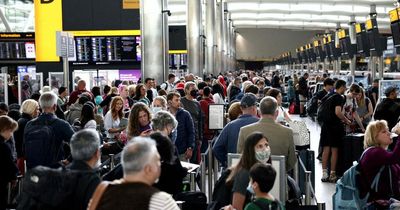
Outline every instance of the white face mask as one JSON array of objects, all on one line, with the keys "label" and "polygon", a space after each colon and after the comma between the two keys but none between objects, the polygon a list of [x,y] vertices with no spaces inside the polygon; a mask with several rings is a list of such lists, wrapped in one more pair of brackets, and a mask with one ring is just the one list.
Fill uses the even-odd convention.
[{"label": "white face mask", "polygon": [[270,157],[271,153],[270,147],[269,146],[265,148],[265,149],[254,152],[256,153],[255,155],[257,160],[262,163],[266,164]]},{"label": "white face mask", "polygon": [[156,112],[162,111],[162,107],[152,107],[152,110],[153,114],[158,113]]}]

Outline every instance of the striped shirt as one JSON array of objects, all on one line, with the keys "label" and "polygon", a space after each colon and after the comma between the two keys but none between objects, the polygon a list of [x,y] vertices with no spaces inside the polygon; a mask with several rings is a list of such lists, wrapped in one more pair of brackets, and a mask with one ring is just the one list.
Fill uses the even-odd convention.
[{"label": "striped shirt", "polygon": [[149,206],[149,210],[179,210],[179,208],[176,203],[175,201],[170,194],[163,192],[158,192],[154,194],[153,194],[151,198]]}]

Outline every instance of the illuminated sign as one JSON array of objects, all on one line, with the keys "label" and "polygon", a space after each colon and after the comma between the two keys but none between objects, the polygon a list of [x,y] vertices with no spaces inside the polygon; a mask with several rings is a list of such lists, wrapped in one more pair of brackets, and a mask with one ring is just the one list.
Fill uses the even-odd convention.
[{"label": "illuminated sign", "polygon": [[319,41],[317,40],[315,41],[314,42],[314,47],[318,47],[319,45]]},{"label": "illuminated sign", "polygon": [[389,16],[390,20],[392,23],[398,21],[399,19],[398,10],[396,7],[396,9],[389,11]]},{"label": "illuminated sign", "polygon": [[138,0],[122,0],[123,9],[139,9],[140,7],[140,1]]},{"label": "illuminated sign", "polygon": [[355,26],[356,32],[357,34],[362,32],[361,24],[359,23],[358,22]]},{"label": "illuminated sign", "polygon": [[371,30],[373,28],[373,24],[371,19],[370,19],[366,21],[366,28],[367,30]]}]

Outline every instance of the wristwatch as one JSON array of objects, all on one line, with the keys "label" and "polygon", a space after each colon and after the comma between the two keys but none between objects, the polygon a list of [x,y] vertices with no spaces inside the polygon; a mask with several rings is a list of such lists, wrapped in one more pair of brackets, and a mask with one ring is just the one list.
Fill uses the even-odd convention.
[{"label": "wristwatch", "polygon": [[187,150],[192,150],[192,147],[188,147]]}]

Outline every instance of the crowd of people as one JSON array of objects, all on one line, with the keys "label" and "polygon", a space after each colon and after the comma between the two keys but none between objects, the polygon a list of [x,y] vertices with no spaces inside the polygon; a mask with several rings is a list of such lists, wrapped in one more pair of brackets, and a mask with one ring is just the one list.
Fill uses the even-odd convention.
[{"label": "crowd of people", "polygon": [[[27,175],[41,166],[52,168],[65,167],[70,170],[85,172],[85,176],[80,177],[82,184],[70,204],[72,209],[109,209],[113,208],[124,209],[171,209],[178,209],[174,199],[184,188],[182,183],[188,172],[179,161],[187,161],[197,164],[201,163],[201,153],[207,152],[209,145],[222,167],[231,171],[226,183],[233,195],[226,209],[263,209],[259,206],[273,204],[278,209],[285,208],[270,193],[276,174],[270,159],[270,155],[282,155],[286,157],[286,172],[291,175],[297,161],[293,133],[289,125],[292,119],[284,107],[285,102],[300,104],[300,117],[307,117],[305,103],[313,97],[309,90],[308,73],[294,75],[286,78],[277,71],[272,73],[266,72],[240,71],[201,78],[190,73],[181,79],[171,73],[163,84],[157,85],[154,78],[144,78],[143,83],[133,84],[128,81],[115,81],[112,86],[86,88],[86,81],[79,80],[75,89],[68,95],[65,87],[60,87],[56,93],[47,86],[43,87],[39,98],[25,99],[22,104],[0,104],[0,134],[1,164],[7,170],[1,176],[0,209],[5,209],[8,183],[15,183],[17,175]],[[319,106],[329,102],[330,121],[321,122],[321,136],[320,141],[323,176],[322,182],[337,182],[336,170],[338,150],[345,135],[352,132],[365,132],[365,148],[372,147],[360,162],[366,175],[363,180],[363,186],[368,186],[375,173],[376,165],[388,164],[392,166],[393,187],[397,189],[392,195],[399,199],[398,184],[400,173],[397,142],[392,153],[386,149],[391,144],[389,130],[400,134],[400,126],[397,122],[400,114],[400,106],[396,103],[397,89],[391,86],[385,90],[386,98],[377,104],[376,86],[365,90],[357,84],[352,84],[347,92],[346,81],[330,79],[326,73],[318,80],[323,82],[323,89],[315,94]],[[110,183],[102,182],[96,171],[104,154],[115,154],[121,151],[121,161],[110,180],[117,180]],[[227,109],[226,123],[222,131],[218,132],[209,128],[209,104],[224,104]],[[227,153],[242,153],[239,163],[233,166],[227,166]],[[388,199],[387,186],[370,196],[372,202],[376,199]],[[22,194],[19,205],[28,203],[29,194]],[[368,159],[378,158],[370,165]],[[385,121],[370,122],[372,118]],[[128,193],[133,196],[114,196]],[[251,197],[256,197],[255,201],[251,202]],[[369,192],[363,188],[363,193]]]}]

